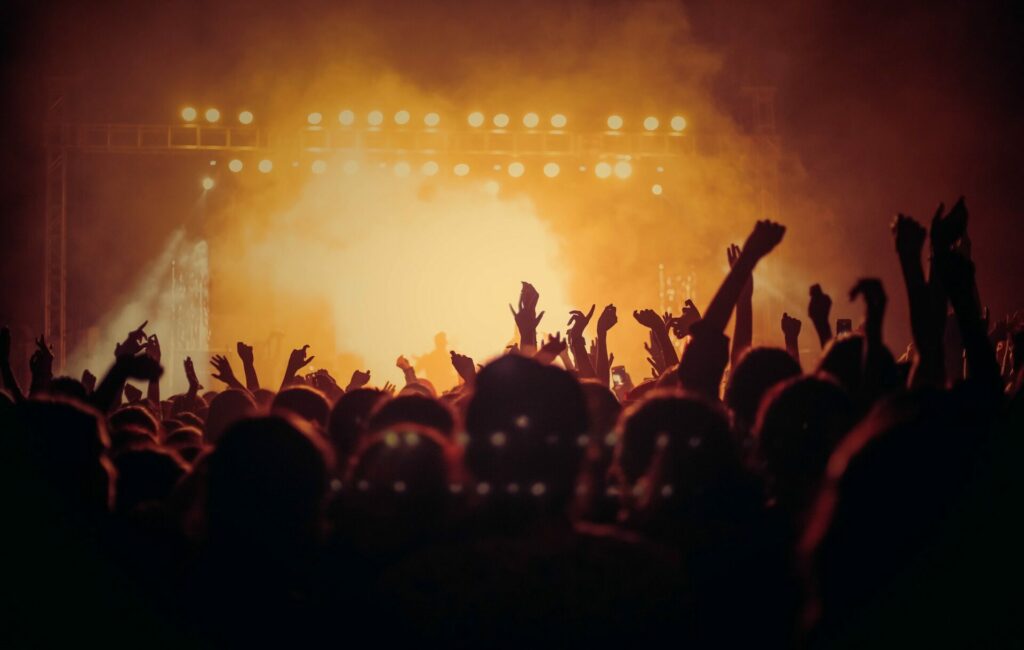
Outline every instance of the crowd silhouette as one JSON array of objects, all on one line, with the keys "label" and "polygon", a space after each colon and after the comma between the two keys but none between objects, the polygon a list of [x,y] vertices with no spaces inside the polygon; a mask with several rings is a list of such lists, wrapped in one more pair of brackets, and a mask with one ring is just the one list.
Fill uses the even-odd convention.
[{"label": "crowd silhouette", "polygon": [[[615,362],[606,337],[619,318],[614,304],[602,309],[587,340],[596,307],[571,312],[567,331],[539,340],[541,294],[526,281],[511,312],[520,339],[484,365],[453,350],[448,357],[459,386],[441,395],[404,356],[397,359],[406,384],[371,387],[371,371],[357,371],[343,388],[325,369],[305,376],[310,346],[292,350],[281,385],[265,386],[256,372],[259,350],[238,342],[239,377],[226,356],[211,357],[219,390],[205,391],[187,358],[188,392],[162,396],[160,341],[141,326],[116,345],[111,367],[103,377],[52,377],[53,356],[42,336],[30,361],[31,385],[23,391],[10,364],[11,332],[0,331],[5,518],[4,627],[17,646],[84,644],[193,647],[394,646],[419,642],[449,647],[630,647],[661,642],[683,647],[844,647],[1007,646],[1020,644],[1018,511],[1024,422],[1024,314],[990,318],[975,281],[964,199],[947,212],[941,204],[928,228],[901,214],[891,226],[910,307],[912,343],[897,357],[882,338],[888,294],[879,279],[863,278],[848,293],[864,305],[863,324],[849,332],[831,328],[831,296],[814,283],[805,313],[823,350],[815,366],[799,356],[800,319],[795,309],[779,315],[785,348],[752,347],[754,269],[784,238],[785,226],[758,221],[744,244],[727,248],[730,270],[703,312],[688,299],[677,314],[638,309],[632,317],[649,330],[650,377],[637,381]],[[446,348],[441,336],[428,365]],[[149,382],[145,394],[126,381]]]}]

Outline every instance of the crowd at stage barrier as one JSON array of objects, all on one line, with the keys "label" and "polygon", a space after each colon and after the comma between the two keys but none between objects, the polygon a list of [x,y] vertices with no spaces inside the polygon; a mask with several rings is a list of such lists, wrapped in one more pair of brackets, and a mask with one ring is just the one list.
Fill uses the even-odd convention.
[{"label": "crowd at stage barrier", "polygon": [[[201,386],[191,359],[184,360],[188,392],[164,396],[159,338],[141,326],[116,345],[105,375],[52,376],[53,354],[41,337],[30,360],[31,385],[23,389],[11,364],[11,331],[0,332],[4,537],[3,604],[6,647],[88,645],[147,647],[373,647],[425,642],[443,647],[629,647],[669,642],[679,647],[1003,647],[1020,643],[1020,467],[1024,445],[1024,314],[990,315],[975,279],[964,199],[947,211],[941,204],[927,228],[909,216],[898,215],[890,226],[905,285],[897,290],[865,277],[847,291],[863,308],[863,322],[851,331],[832,332],[829,293],[810,285],[806,313],[778,314],[785,348],[752,347],[754,268],[784,240],[785,226],[760,220],[744,243],[725,251],[731,268],[707,306],[687,301],[676,314],[639,308],[631,316],[649,330],[650,377],[633,378],[615,362],[606,337],[619,318],[615,305],[572,312],[567,332],[538,339],[543,290],[524,281],[512,312],[519,343],[483,364],[452,350],[450,356],[460,384],[441,395],[400,356],[405,385],[372,387],[371,372],[355,372],[344,387],[325,370],[301,374],[313,358],[307,345],[292,351],[283,380],[269,384],[256,373],[260,350],[238,342],[236,361],[213,356],[215,387]],[[890,292],[908,300],[912,343],[894,354],[881,334]],[[820,359],[800,359],[799,338],[810,330],[821,347]]]}]

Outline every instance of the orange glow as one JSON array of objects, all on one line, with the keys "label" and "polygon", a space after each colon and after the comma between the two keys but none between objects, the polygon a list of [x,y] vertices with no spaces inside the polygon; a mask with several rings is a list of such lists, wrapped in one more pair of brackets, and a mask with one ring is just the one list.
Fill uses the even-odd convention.
[{"label": "orange glow", "polygon": [[238,117],[239,123],[244,125],[248,125],[252,123],[254,119],[253,113],[249,111],[241,111]]},{"label": "orange glow", "polygon": [[475,127],[479,127],[483,124],[484,120],[484,115],[480,112],[474,112],[469,114],[467,120],[470,126]]},{"label": "orange glow", "polygon": [[608,127],[613,130],[618,130],[622,128],[623,124],[623,118],[617,115],[613,115],[608,117],[607,123]]},{"label": "orange glow", "polygon": [[214,123],[218,121],[220,117],[220,111],[214,108],[209,108],[205,113],[205,117],[208,123]]},{"label": "orange glow", "polygon": [[268,173],[273,170],[273,165],[272,161],[268,159],[263,159],[258,164],[258,170],[262,173]]},{"label": "orange glow", "polygon": [[567,123],[567,119],[565,115],[561,114],[556,114],[551,117],[550,122],[552,127],[557,129],[561,129],[565,127]]},{"label": "orange glow", "polygon": [[240,172],[243,168],[243,164],[241,160],[237,159],[233,159],[228,163],[228,167],[230,171],[235,173]]},{"label": "orange glow", "polygon": [[644,119],[643,125],[646,130],[651,131],[656,130],[659,126],[659,122],[658,118],[651,116]]},{"label": "orange glow", "polygon": [[182,119],[187,122],[191,122],[195,120],[197,116],[197,112],[195,108],[191,107],[187,107],[182,110],[181,115]]},{"label": "orange glow", "polygon": [[686,119],[678,115],[671,118],[670,125],[673,130],[679,132],[683,131],[687,125]]},{"label": "orange glow", "polygon": [[531,112],[524,115],[523,120],[523,124],[528,128],[536,128],[539,123],[539,116],[535,113]]},{"label": "orange glow", "polygon": [[339,113],[339,123],[344,126],[351,126],[355,120],[355,116],[353,111],[345,109]]}]

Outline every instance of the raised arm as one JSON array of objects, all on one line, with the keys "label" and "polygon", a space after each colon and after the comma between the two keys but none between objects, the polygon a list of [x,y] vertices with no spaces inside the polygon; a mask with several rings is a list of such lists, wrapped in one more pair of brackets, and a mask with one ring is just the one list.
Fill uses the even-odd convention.
[{"label": "raised arm", "polygon": [[596,352],[596,361],[594,370],[598,379],[606,386],[610,385],[610,361],[607,344],[607,332],[617,324],[617,315],[615,305],[609,304],[604,309],[600,315],[597,323]]},{"label": "raised arm", "polygon": [[285,374],[282,380],[281,388],[283,389],[296,382],[296,376],[299,370],[308,365],[316,357],[312,356],[306,357],[306,352],[310,346],[307,344],[302,347],[294,350],[290,354],[286,369]]},{"label": "raised arm", "polygon": [[781,322],[781,328],[784,335],[785,345],[787,352],[800,364],[799,340],[802,324],[800,320],[790,316],[784,312]]},{"label": "raised arm", "polygon": [[[668,328],[664,319],[651,309],[633,311],[633,316],[640,324],[648,328],[653,341],[656,342],[661,357],[660,362],[665,369],[678,364],[679,360],[675,349],[669,337]],[[654,345],[648,351],[653,353]]]},{"label": "raised arm", "polygon": [[705,328],[718,332],[724,332],[729,318],[754,270],[757,263],[777,246],[785,234],[785,226],[764,219],[757,222],[754,228],[704,314],[703,323]]},{"label": "raised arm", "polygon": [[[730,358],[732,365],[735,366],[743,352],[752,345],[752,335],[753,319],[752,312],[753,278],[752,273],[741,290],[737,302],[731,353]],[[727,251],[727,256],[730,268],[735,265],[741,253],[741,249],[735,244],[731,244]]]},{"label": "raised arm", "polygon": [[245,390],[245,388],[236,377],[228,359],[222,355],[212,355],[210,362],[216,372],[210,376],[226,384],[229,388]]},{"label": "raised arm", "polygon": [[[149,379],[147,386],[147,399],[156,414],[160,414],[160,393],[159,378]],[[161,362],[161,349],[157,335],[154,334],[148,337],[145,347],[145,353],[158,364]]]},{"label": "raised arm", "polygon": [[882,333],[884,315],[887,302],[887,297],[881,281],[875,278],[863,278],[850,291],[851,301],[862,295],[866,306],[863,358],[862,365],[863,370],[862,391],[865,403],[870,403],[886,389],[887,360],[891,358],[884,345]]},{"label": "raised arm", "polygon": [[519,300],[519,312],[510,304],[508,304],[520,334],[520,349],[524,354],[531,355],[537,350],[537,327],[545,312],[536,313],[536,308],[539,298],[539,294],[532,284],[522,281],[522,285]]},{"label": "raised arm", "polygon": [[910,387],[925,386],[941,387],[945,384],[943,356],[944,302],[944,293],[939,293],[942,297],[942,308],[938,309],[934,302],[937,296],[928,287],[921,261],[921,255],[927,234],[924,227],[910,217],[899,213],[892,223],[892,231],[907,293],[912,337],[914,342],[915,356],[908,383]]},{"label": "raised arm", "polygon": [[452,350],[450,352],[451,362],[458,375],[461,377],[467,386],[471,386],[475,385],[476,375],[476,367],[472,358],[466,355],[460,354]]},{"label": "raised arm", "polygon": [[577,373],[580,378],[595,378],[596,374],[589,357],[585,339],[583,333],[594,313],[597,305],[593,305],[585,316],[582,311],[576,310],[570,312],[569,327],[567,334],[568,346],[572,353]]},{"label": "raised arm", "polygon": [[408,385],[416,382],[417,378],[414,368],[404,355],[400,355],[396,361],[396,367],[402,370],[404,376],[406,381],[406,385]]},{"label": "raised arm", "polygon": [[250,392],[254,392],[260,389],[260,385],[254,365],[254,358],[253,347],[239,340],[236,345],[238,355],[243,365],[243,369],[247,388]]},{"label": "raised arm", "polygon": [[809,291],[810,298],[808,306],[808,315],[817,334],[822,350],[832,338],[833,334],[830,319],[832,300],[830,296],[824,292],[819,284],[813,284]]},{"label": "raised arm", "polygon": [[37,349],[33,353],[30,359],[31,381],[29,395],[35,395],[47,389],[52,379],[52,370],[53,354],[42,335],[35,341]]}]

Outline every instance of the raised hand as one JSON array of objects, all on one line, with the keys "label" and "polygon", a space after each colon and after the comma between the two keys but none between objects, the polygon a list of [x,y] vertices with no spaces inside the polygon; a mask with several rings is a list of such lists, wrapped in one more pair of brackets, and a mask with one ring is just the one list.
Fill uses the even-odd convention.
[{"label": "raised hand", "polygon": [[237,353],[243,364],[253,364],[254,360],[253,347],[239,340],[236,344]]},{"label": "raised hand", "polygon": [[567,344],[566,340],[562,339],[560,332],[553,334],[549,334],[543,345],[535,356],[535,358],[545,363],[550,363],[555,358],[561,355],[567,348]]},{"label": "raised hand", "polygon": [[525,347],[536,347],[536,329],[545,312],[536,313],[536,308],[539,298],[539,294],[532,284],[522,281],[519,303],[519,312],[509,303],[509,307],[519,331],[521,343]]},{"label": "raised hand", "polygon": [[781,322],[781,328],[784,334],[785,340],[796,339],[799,335],[801,330],[802,322],[798,319],[789,316],[788,313],[784,313]]},{"label": "raised hand", "polygon": [[746,241],[736,261],[738,262],[740,256],[750,256],[753,261],[761,259],[773,250],[782,240],[786,230],[785,226],[768,220],[757,221],[754,229]]},{"label": "raised hand", "polygon": [[612,304],[608,304],[603,310],[599,317],[597,324],[597,330],[599,335],[605,333],[617,324],[617,315],[615,306]]},{"label": "raised hand", "polygon": [[688,335],[690,327],[701,318],[699,310],[691,300],[687,299],[684,304],[680,317],[671,319],[670,326],[673,333],[677,338],[681,339]]},{"label": "raised hand", "polygon": [[389,395],[393,395],[395,393],[396,387],[394,384],[387,380],[381,390],[383,392]]},{"label": "raised hand", "polygon": [[596,308],[596,304],[593,304],[585,316],[581,310],[574,310],[570,312],[570,318],[568,322],[569,329],[567,335],[570,339],[577,336],[581,338],[584,331],[592,318]]},{"label": "raised hand", "polygon": [[51,351],[45,340],[44,336],[40,336],[35,342],[37,348],[30,357],[31,382],[30,389],[30,395],[34,394],[47,388],[52,377],[52,368],[53,356]]},{"label": "raised hand", "polygon": [[87,369],[85,369],[81,377],[81,382],[85,389],[87,394],[91,394],[95,389],[97,378]]},{"label": "raised hand", "polygon": [[145,326],[149,323],[147,319],[137,328],[129,332],[124,341],[115,345],[115,356],[117,357],[133,355],[137,354],[144,346],[148,340],[144,330]]},{"label": "raised hand", "polygon": [[159,363],[161,360],[161,350],[159,341],[157,335],[153,334],[147,338],[144,348],[145,354]]},{"label": "raised hand", "polygon": [[412,368],[412,365],[404,355],[400,355],[396,361],[396,367],[404,371],[406,371]]},{"label": "raised hand", "polygon": [[948,214],[943,215],[944,204],[940,203],[932,219],[930,235],[932,249],[933,253],[942,253],[952,250],[957,241],[965,235],[967,226],[968,215],[964,198],[960,198]]},{"label": "raised hand", "polygon": [[634,310],[633,315],[634,319],[639,323],[652,330],[657,330],[664,327],[664,320],[652,309],[645,309],[641,310]]},{"label": "raised hand", "polygon": [[887,297],[881,281],[876,278],[863,278],[850,290],[850,301],[856,300],[858,296],[863,296],[866,306],[866,321],[865,330],[870,334],[877,334],[880,338],[882,322],[887,302]]},{"label": "raised hand", "polygon": [[143,394],[141,390],[130,384],[125,384],[123,391],[124,391],[124,396],[128,403],[135,403],[141,400]]},{"label": "raised hand", "polygon": [[203,385],[199,383],[191,357],[186,357],[183,363],[186,376],[188,383],[188,391],[190,395],[194,395],[203,388]]},{"label": "raised hand", "polygon": [[472,358],[466,355],[460,354],[453,350],[450,351],[451,363],[458,374],[467,384],[471,385],[475,383],[476,373],[476,367]]},{"label": "raised hand", "polygon": [[233,388],[243,388],[241,384],[234,375],[233,370],[228,359],[222,355],[213,355],[210,362],[216,372],[211,376]]},{"label": "raised hand", "polygon": [[822,349],[832,337],[832,332],[830,320],[830,313],[832,304],[832,300],[830,296],[824,292],[819,284],[815,284],[810,287],[809,294],[808,315],[817,333]]},{"label": "raised hand", "polygon": [[[752,274],[741,291],[738,303],[743,304],[751,301],[753,292],[753,278]],[[738,245],[731,243],[727,250],[727,259],[731,270],[738,261],[742,251]]]},{"label": "raised hand", "polygon": [[894,219],[891,225],[891,229],[897,253],[901,259],[911,259],[919,261],[923,247],[928,235],[924,227],[911,217],[899,213]]},{"label": "raised hand", "polygon": [[371,374],[370,370],[365,371],[355,370],[352,374],[348,385],[345,389],[345,392],[347,392],[361,388],[369,382],[371,378]]}]

